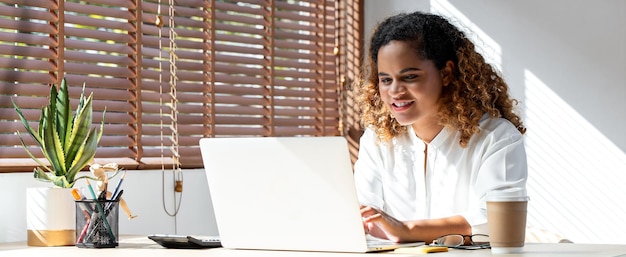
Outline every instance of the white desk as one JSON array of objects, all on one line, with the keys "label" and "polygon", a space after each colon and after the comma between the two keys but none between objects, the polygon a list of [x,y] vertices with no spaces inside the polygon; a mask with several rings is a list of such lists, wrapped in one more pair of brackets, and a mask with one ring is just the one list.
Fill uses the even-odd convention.
[{"label": "white desk", "polygon": [[[35,256],[58,257],[71,257],[75,256],[86,257],[92,256],[103,257],[113,256],[152,257],[171,256],[181,257],[192,256],[215,257],[293,257],[360,257],[364,256],[371,257],[405,257],[414,255],[389,252],[378,253],[356,254],[311,252],[274,251],[232,250],[219,248],[213,249],[190,250],[166,249],[144,237],[125,238],[120,241],[119,247],[106,249],[87,249],[75,247],[29,247],[24,243],[10,243],[0,244],[0,257],[25,257]],[[533,256],[550,257],[554,256],[595,257],[626,257],[626,245],[567,244],[552,244],[532,243],[526,245],[523,254],[499,255],[500,256]],[[480,250],[460,250],[450,249],[449,252],[428,254],[431,256],[440,257],[457,256],[492,256],[490,249]]]}]

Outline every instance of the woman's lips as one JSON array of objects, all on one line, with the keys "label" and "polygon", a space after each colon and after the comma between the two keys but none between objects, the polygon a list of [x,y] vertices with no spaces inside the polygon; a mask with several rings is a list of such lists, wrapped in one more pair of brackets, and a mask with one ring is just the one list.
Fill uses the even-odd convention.
[{"label": "woman's lips", "polygon": [[394,111],[403,111],[410,108],[414,103],[414,101],[407,101],[405,102],[396,102],[391,104],[392,107]]}]

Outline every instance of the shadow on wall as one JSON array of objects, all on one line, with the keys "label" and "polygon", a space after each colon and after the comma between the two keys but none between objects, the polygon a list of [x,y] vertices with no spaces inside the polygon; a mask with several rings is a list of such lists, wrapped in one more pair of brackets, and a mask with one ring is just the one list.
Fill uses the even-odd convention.
[{"label": "shadow on wall", "polygon": [[[597,2],[589,0],[563,1],[504,1],[488,0],[471,2],[456,0],[430,0],[431,10],[449,17],[469,30],[478,47],[490,62],[501,69],[511,88],[511,94],[520,101],[527,130],[526,141],[529,169],[529,222],[537,236],[548,230],[575,242],[604,243],[626,243],[626,238],[620,235],[626,228],[626,223],[615,223],[626,210],[622,203],[626,196],[626,192],[619,184],[626,180],[626,135],[622,132],[626,124],[626,119],[613,117],[626,112],[626,103],[621,100],[626,94],[626,84],[620,77],[626,69],[626,31],[619,25],[625,23],[626,2],[614,1]],[[568,11],[561,8],[567,3]]]},{"label": "shadow on wall", "polygon": [[506,79],[511,85],[515,97],[525,103],[524,88],[526,78],[525,71],[529,70],[561,98],[581,116],[620,149],[622,153],[626,152],[626,135],[622,132],[626,124],[626,119],[617,117],[613,114],[626,112],[626,102],[622,101],[626,94],[626,81],[622,79],[626,64],[626,1],[565,0],[545,1],[540,0],[514,1],[480,0],[471,2],[459,0],[430,0],[434,10],[436,6],[443,6],[455,10],[471,22],[492,40],[482,42],[489,46],[494,42],[501,50],[503,70]]}]

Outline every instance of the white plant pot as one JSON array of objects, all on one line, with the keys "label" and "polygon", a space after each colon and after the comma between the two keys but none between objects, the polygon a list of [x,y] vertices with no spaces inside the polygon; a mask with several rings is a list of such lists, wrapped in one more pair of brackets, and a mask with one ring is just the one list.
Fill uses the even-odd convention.
[{"label": "white plant pot", "polygon": [[71,189],[62,188],[58,188],[36,187],[38,188],[27,188],[26,201],[27,242],[28,246],[60,246],[75,245],[76,239],[75,225],[76,221],[75,216],[75,204],[71,193]]}]

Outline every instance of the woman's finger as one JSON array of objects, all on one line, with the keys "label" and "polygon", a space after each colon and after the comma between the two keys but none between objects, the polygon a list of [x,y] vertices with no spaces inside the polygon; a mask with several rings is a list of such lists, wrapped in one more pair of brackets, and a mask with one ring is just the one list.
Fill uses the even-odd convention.
[{"label": "woman's finger", "polygon": [[366,223],[374,222],[379,221],[383,218],[382,214],[378,213],[374,213],[376,214],[368,215],[367,217],[363,217],[363,221]]}]

